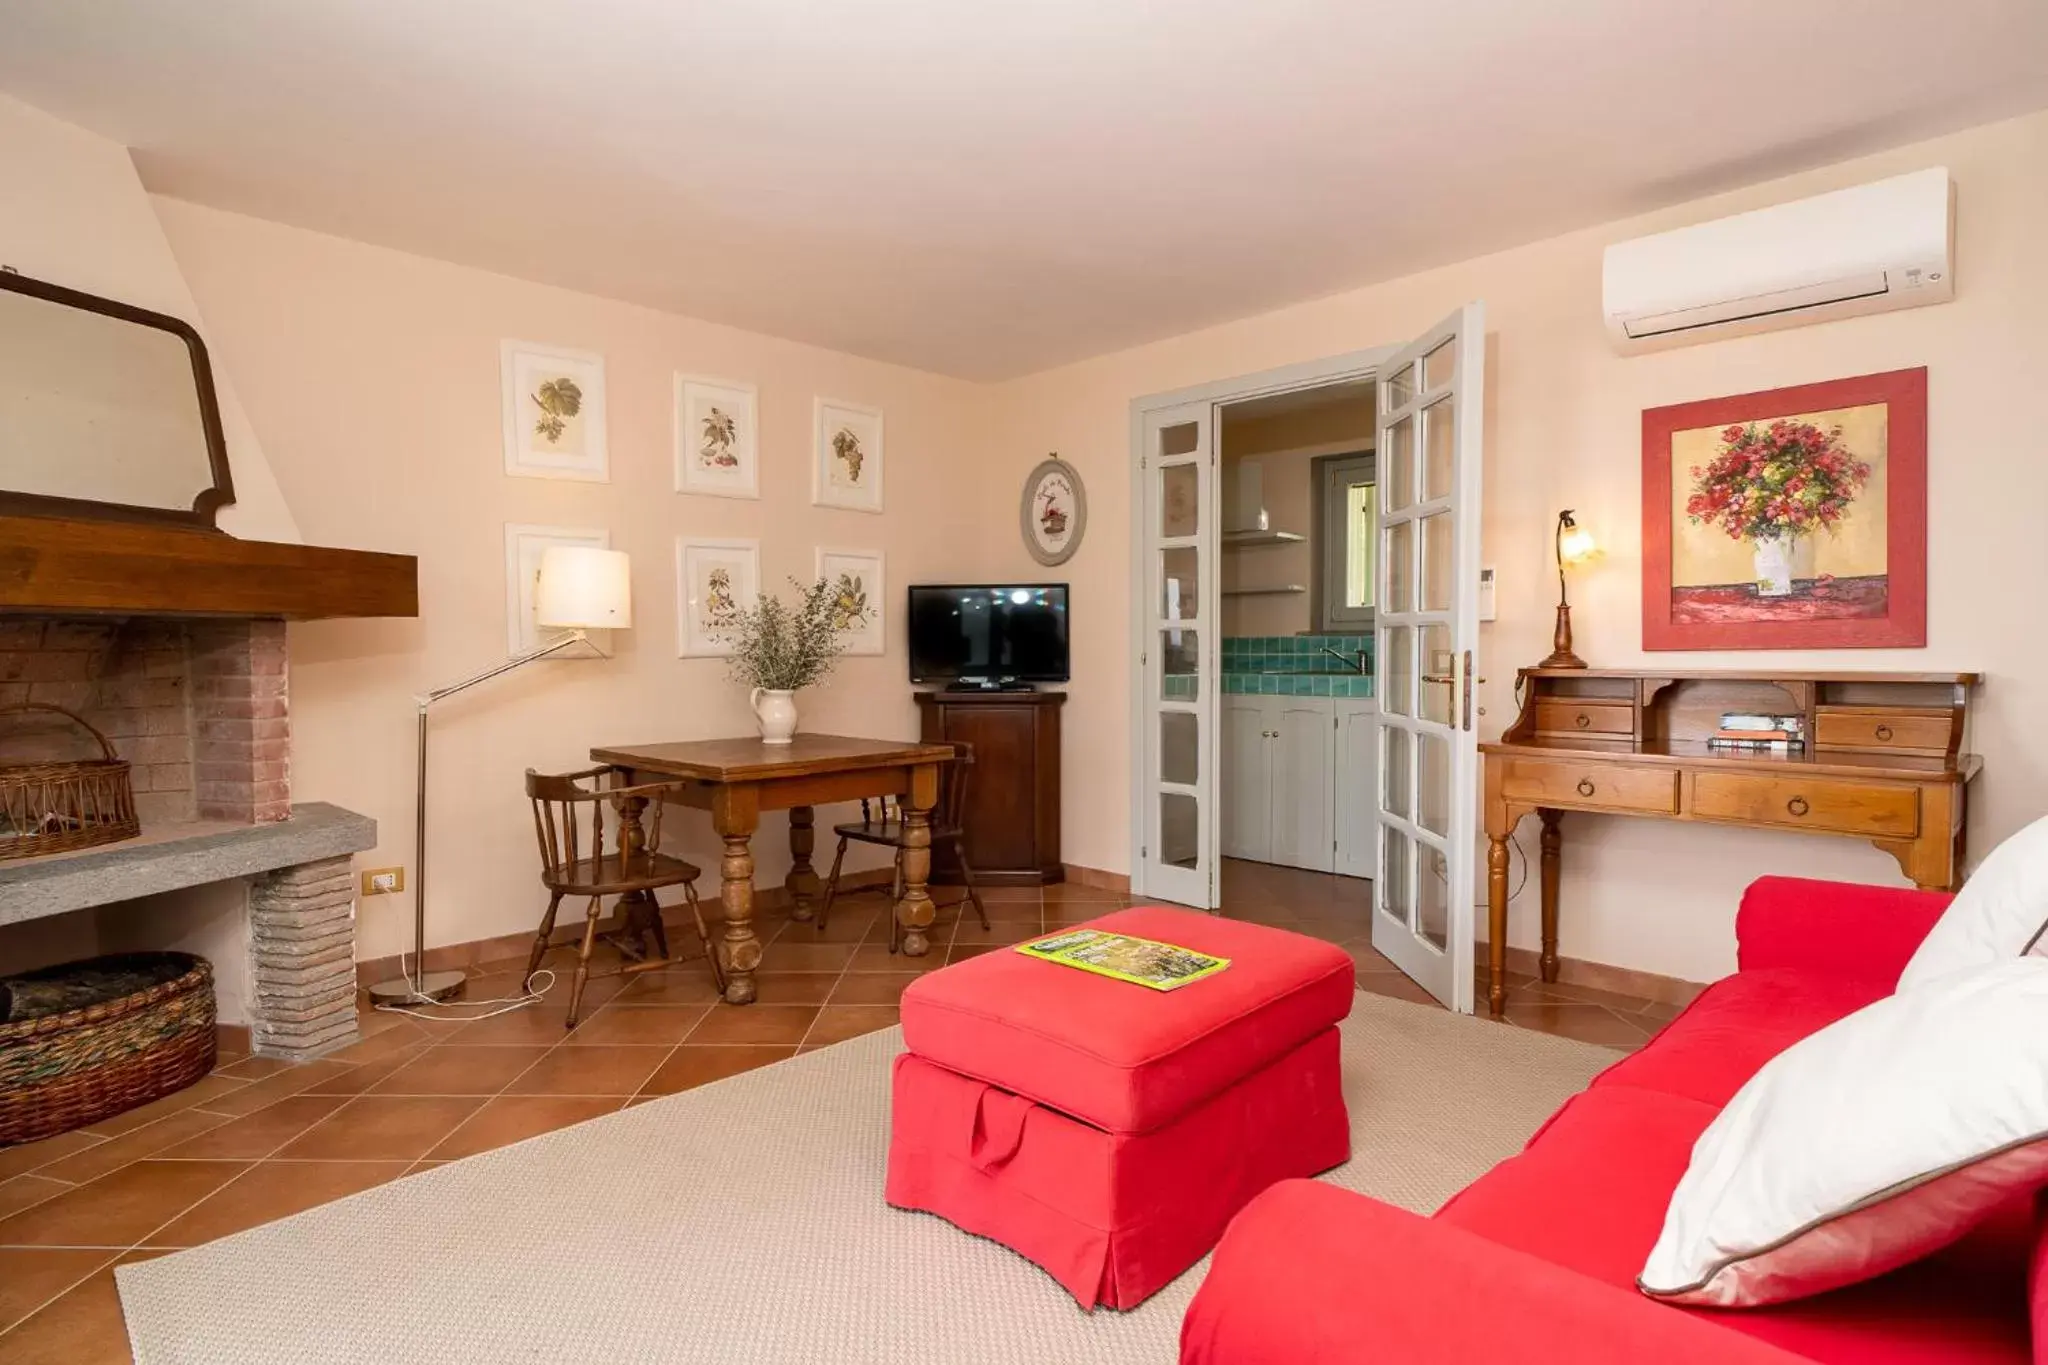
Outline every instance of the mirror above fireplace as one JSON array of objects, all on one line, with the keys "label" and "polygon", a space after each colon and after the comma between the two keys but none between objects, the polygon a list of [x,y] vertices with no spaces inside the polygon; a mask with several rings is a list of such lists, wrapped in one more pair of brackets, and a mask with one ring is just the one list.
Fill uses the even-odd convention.
[{"label": "mirror above fireplace", "polygon": [[234,499],[212,376],[204,344],[192,327],[173,317],[0,270],[0,513],[153,522],[213,530],[216,510]]}]

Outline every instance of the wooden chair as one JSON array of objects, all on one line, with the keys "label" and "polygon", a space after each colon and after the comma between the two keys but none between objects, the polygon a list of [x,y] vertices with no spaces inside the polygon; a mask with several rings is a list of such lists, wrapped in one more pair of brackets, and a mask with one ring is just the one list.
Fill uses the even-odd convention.
[{"label": "wooden chair", "polygon": [[[657,955],[623,967],[620,974],[652,970],[669,964],[667,936],[653,892],[666,887],[681,885],[721,995],[724,988],[723,973],[707,932],[694,886],[701,869],[686,861],[660,853],[662,797],[673,784],[621,785],[623,771],[606,766],[557,776],[526,770],[526,792],[531,802],[542,861],[542,879],[551,896],[531,951],[524,982],[530,982],[549,948],[559,906],[566,896],[588,897],[586,921],[571,987],[566,1028],[573,1029],[577,1023],[604,896],[619,896],[628,936],[643,934],[651,938]],[[644,803],[648,811],[636,840],[626,819],[620,819],[615,846],[607,852],[604,811],[630,802]]]},{"label": "wooden chair", "polygon": [[[838,845],[817,919],[818,929],[824,930],[838,889],[842,864],[849,843],[855,841],[895,848],[895,875],[891,898],[889,952],[897,952],[902,932],[893,912],[904,890],[903,858],[908,845],[900,800],[885,797],[861,800],[862,820],[837,825]],[[950,846],[959,864],[966,890],[956,905],[972,902],[984,930],[989,928],[989,918],[977,890],[966,850],[962,815],[974,759],[972,744],[954,741],[955,760],[940,767],[939,793],[930,818],[931,847]]]}]

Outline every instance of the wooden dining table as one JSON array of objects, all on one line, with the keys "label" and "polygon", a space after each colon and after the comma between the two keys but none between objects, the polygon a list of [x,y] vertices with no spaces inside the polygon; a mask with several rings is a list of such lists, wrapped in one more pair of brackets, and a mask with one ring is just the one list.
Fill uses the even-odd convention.
[{"label": "wooden dining table", "polygon": [[[736,1005],[754,1002],[762,947],[753,925],[755,898],[752,839],[763,811],[788,809],[792,864],[784,883],[795,920],[811,920],[821,884],[812,863],[816,805],[883,796],[899,797],[904,814],[903,893],[893,910],[903,930],[902,952],[911,957],[927,955],[934,907],[927,889],[930,866],[930,813],[938,798],[940,767],[955,757],[951,745],[818,734],[798,734],[790,744],[770,745],[751,737],[592,748],[592,760],[627,770],[630,784],[674,783],[666,803],[707,811],[724,844],[720,895],[725,925],[712,941],[726,976],[725,1000]],[[641,838],[640,803],[627,803],[621,814],[621,842]]]}]

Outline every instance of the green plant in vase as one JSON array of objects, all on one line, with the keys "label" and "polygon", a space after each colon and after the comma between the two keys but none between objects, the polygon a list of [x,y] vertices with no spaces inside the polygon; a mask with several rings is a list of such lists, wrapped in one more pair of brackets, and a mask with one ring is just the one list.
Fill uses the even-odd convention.
[{"label": "green plant in vase", "polygon": [[822,577],[810,585],[791,579],[798,592],[794,605],[763,592],[752,607],[739,610],[727,632],[733,643],[728,662],[730,676],[750,688],[750,700],[765,744],[791,744],[799,720],[793,694],[827,678],[843,646],[837,627],[837,588]]}]

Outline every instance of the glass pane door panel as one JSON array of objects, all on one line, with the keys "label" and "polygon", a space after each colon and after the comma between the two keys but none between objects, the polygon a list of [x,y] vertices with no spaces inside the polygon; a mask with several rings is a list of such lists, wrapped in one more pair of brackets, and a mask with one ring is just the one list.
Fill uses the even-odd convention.
[{"label": "glass pane door panel", "polygon": [[1389,372],[1387,380],[1386,408],[1396,409],[1410,401],[1415,395],[1415,378],[1416,368],[1413,362],[1403,364]]},{"label": "glass pane door panel", "polygon": [[1452,673],[1454,656],[1450,646],[1449,628],[1441,624],[1421,627],[1418,632],[1420,657],[1418,661],[1422,681],[1417,694],[1420,718],[1448,726],[1452,724]]},{"label": "glass pane door panel", "polygon": [[1417,910],[1415,928],[1419,936],[1438,951],[1446,950],[1448,940],[1449,910],[1445,860],[1442,854],[1419,841],[1414,847],[1420,861],[1417,870]]},{"label": "glass pane door panel", "polygon": [[1382,825],[1383,838],[1380,864],[1379,903],[1384,913],[1404,924],[1409,923],[1414,907],[1413,876],[1413,842],[1408,836],[1390,825]]},{"label": "glass pane door panel", "polygon": [[1386,511],[1397,512],[1406,509],[1414,500],[1414,459],[1415,443],[1414,419],[1404,417],[1386,430],[1386,451],[1381,464],[1379,481],[1385,486]]},{"label": "glass pane door panel", "polygon": [[1433,391],[1451,382],[1456,364],[1458,341],[1454,336],[1429,352],[1422,362],[1424,392]]},{"label": "glass pane door panel", "polygon": [[1424,500],[1433,500],[1447,497],[1451,490],[1453,459],[1456,446],[1455,407],[1453,402],[1446,400],[1425,409],[1421,415],[1424,434]]},{"label": "glass pane door panel", "polygon": [[1413,809],[1412,798],[1413,783],[1411,750],[1412,736],[1407,730],[1390,727],[1384,733],[1384,774],[1383,803],[1388,813],[1408,819]]},{"label": "glass pane door panel", "polygon": [[1199,531],[1200,475],[1198,464],[1187,463],[1164,466],[1158,471],[1160,483],[1160,514],[1159,533],[1162,538],[1192,537]]},{"label": "glass pane door panel", "polygon": [[1197,631],[1167,629],[1159,632],[1160,657],[1162,661],[1161,700],[1192,702],[1200,697],[1200,657]]},{"label": "glass pane door panel", "polygon": [[1160,736],[1160,779],[1178,785],[1195,786],[1199,777],[1199,721],[1196,713],[1183,711],[1162,711],[1159,716]]},{"label": "glass pane door panel", "polygon": [[1199,863],[1199,805],[1195,797],[1186,793],[1164,792],[1159,795],[1161,860],[1171,866],[1193,870]]},{"label": "glass pane door panel", "polygon": [[1394,522],[1386,528],[1387,542],[1387,561],[1385,581],[1385,610],[1395,613],[1406,613],[1414,610],[1413,593],[1414,567],[1414,522]]},{"label": "glass pane door panel", "polygon": [[1451,515],[1447,512],[1425,517],[1419,522],[1422,545],[1421,611],[1449,611],[1452,605],[1454,580],[1453,559],[1454,536]]},{"label": "glass pane door panel", "polygon": [[1196,453],[1200,440],[1200,424],[1195,422],[1185,422],[1161,428],[1158,453],[1162,456],[1178,456]]},{"label": "glass pane door panel", "polygon": [[1415,681],[1413,628],[1408,626],[1386,627],[1384,634],[1386,652],[1381,676],[1384,692],[1381,702],[1383,708],[1393,714],[1405,716],[1413,714]]},{"label": "glass pane door panel", "polygon": [[1168,548],[1160,552],[1161,564],[1162,599],[1159,609],[1162,619],[1192,621],[1198,618],[1200,600],[1199,575],[1199,552],[1195,547]]},{"label": "glass pane door panel", "polygon": [[1423,827],[1439,835],[1448,834],[1452,779],[1452,753],[1449,743],[1441,737],[1419,732],[1417,738],[1418,820]]}]

